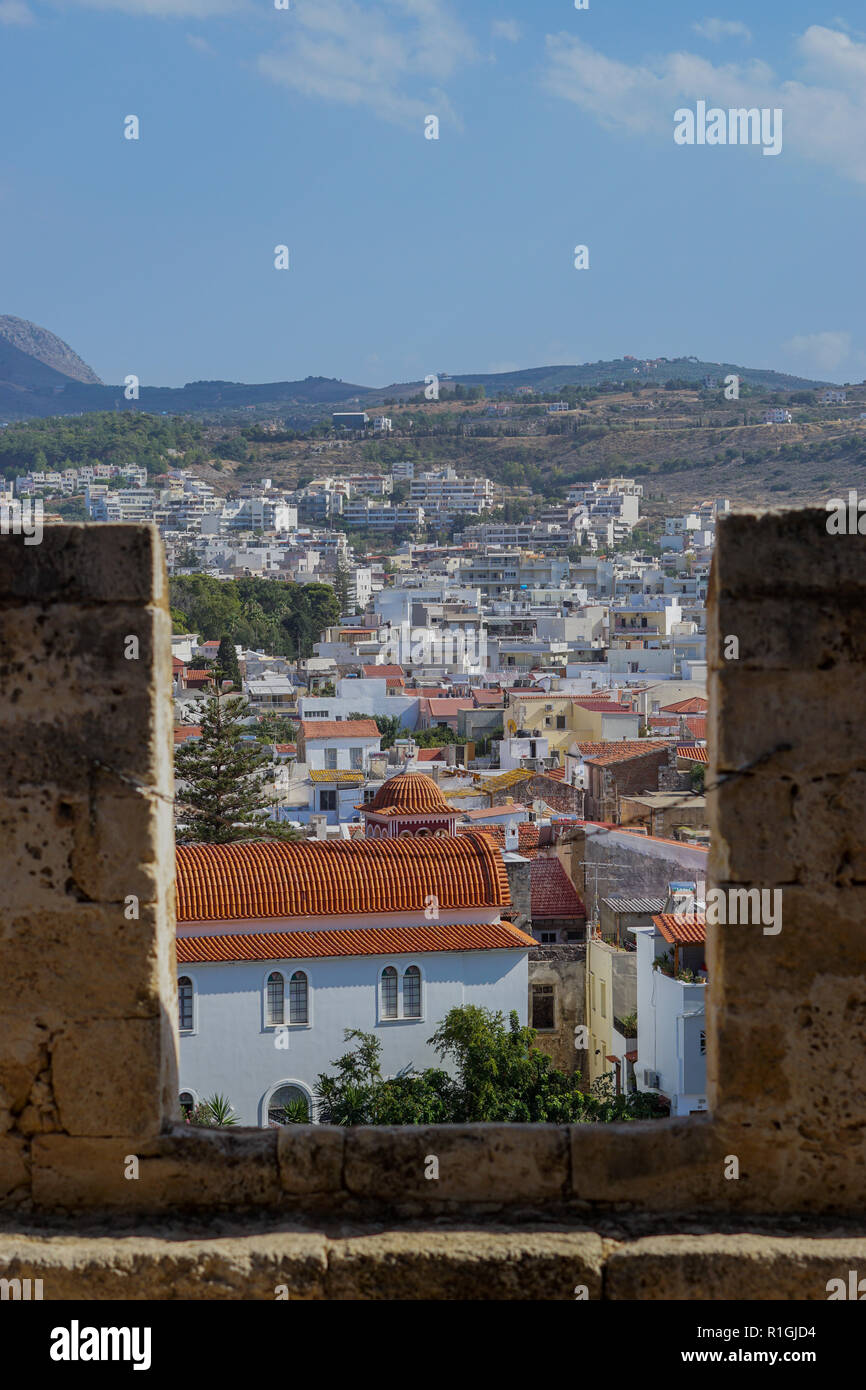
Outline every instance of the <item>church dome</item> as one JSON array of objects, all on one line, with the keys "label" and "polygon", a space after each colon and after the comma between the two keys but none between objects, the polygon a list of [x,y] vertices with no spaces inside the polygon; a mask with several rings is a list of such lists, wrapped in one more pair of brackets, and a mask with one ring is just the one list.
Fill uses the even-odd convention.
[{"label": "church dome", "polygon": [[388,815],[454,814],[454,810],[446,801],[434,779],[422,773],[400,773],[389,778],[377,792],[373,800],[365,806],[363,810]]}]

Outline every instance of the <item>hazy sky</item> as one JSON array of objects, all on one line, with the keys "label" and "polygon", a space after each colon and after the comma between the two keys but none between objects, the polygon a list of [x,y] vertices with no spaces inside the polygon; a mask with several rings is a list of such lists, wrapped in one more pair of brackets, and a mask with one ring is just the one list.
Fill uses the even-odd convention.
[{"label": "hazy sky", "polygon": [[[571,0],[291,0],[288,11],[259,0],[0,0],[0,311],[34,320],[64,337],[107,382],[135,372],[146,385],[178,385],[201,377],[262,382],[322,373],[373,386],[441,371],[478,371],[615,357],[690,354],[842,381],[866,377],[863,256],[866,203],[866,32],[862,4],[839,10],[800,0],[765,0],[729,11],[713,0],[593,0],[579,12]],[[752,146],[676,145],[673,111],[698,103],[783,109],[783,151],[775,158]],[[289,246],[290,270],[274,269],[274,247]],[[573,269],[577,243],[589,246],[589,270]],[[140,118],[140,140],[124,139],[126,116]],[[427,115],[439,117],[439,140],[424,138]]]}]

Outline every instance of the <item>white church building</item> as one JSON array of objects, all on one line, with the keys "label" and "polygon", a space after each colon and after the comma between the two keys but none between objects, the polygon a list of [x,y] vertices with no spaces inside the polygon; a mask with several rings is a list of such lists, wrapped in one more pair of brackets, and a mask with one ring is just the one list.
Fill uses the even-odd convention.
[{"label": "white church building", "polygon": [[431,777],[412,773],[390,777],[364,811],[366,837],[351,840],[255,841],[219,845],[191,844],[177,847],[177,941],[181,1103],[186,1109],[218,1092],[228,1097],[241,1124],[264,1127],[281,1122],[283,1105],[302,1098],[314,1119],[315,1082],[346,1049],[345,1028],[374,1033],[382,1042],[381,1069],[386,1077],[407,1067],[445,1066],[427,1041],[451,1008],[469,1003],[518,1015],[521,1025],[527,1022],[529,952],[535,941],[501,916],[511,903],[505,866],[495,842],[483,833],[455,834],[455,815]]}]

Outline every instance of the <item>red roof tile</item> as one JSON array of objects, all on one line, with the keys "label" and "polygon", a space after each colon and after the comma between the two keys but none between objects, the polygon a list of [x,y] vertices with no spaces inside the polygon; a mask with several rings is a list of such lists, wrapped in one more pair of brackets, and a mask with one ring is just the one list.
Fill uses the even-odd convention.
[{"label": "red roof tile", "polygon": [[559,860],[555,858],[535,858],[530,864],[531,910],[532,918],[572,918],[585,915],[585,908],[572,883]]},{"label": "red roof tile", "polygon": [[[607,766],[668,748],[667,742],[660,740],[642,739],[638,740],[608,741],[592,744],[578,744],[579,749],[585,760],[593,764]],[[588,748],[595,750],[590,755],[584,751]]]},{"label": "red roof tile", "polygon": [[[539,827],[537,823],[522,822],[518,824],[518,853],[524,857],[532,859],[538,856]],[[505,827],[500,825],[457,826],[458,834],[482,833],[494,840],[500,851],[505,852]]]},{"label": "red roof tile", "polygon": [[305,932],[232,934],[212,936],[177,937],[177,959],[179,964],[216,961],[311,959],[325,957],[412,954],[431,952],[529,948],[536,945],[535,939],[508,923],[502,922],[489,924],[431,925],[420,927],[391,927]]},{"label": "red roof tile", "polygon": [[691,697],[659,708],[661,713],[688,714],[706,714],[708,707],[708,701],[701,697]]},{"label": "red roof tile", "polygon": [[193,738],[201,738],[202,726],[196,725],[184,725],[176,727],[173,732],[175,745],[179,745]]},{"label": "red roof tile", "polygon": [[705,918],[703,913],[696,914],[662,914],[653,916],[652,921],[667,942],[679,944],[703,943],[706,939]]},{"label": "red roof tile", "polygon": [[177,921],[214,921],[422,911],[430,894],[436,895],[441,909],[507,906],[511,902],[507,876],[500,854],[485,835],[478,836],[409,838],[348,841],[255,841],[220,845],[202,844],[178,845],[176,851]]},{"label": "red roof tile", "polygon": [[706,739],[707,735],[707,721],[705,717],[686,717],[685,722],[686,726],[693,735],[697,738]]},{"label": "red roof tile", "polygon": [[362,670],[366,678],[385,680],[391,679],[402,678],[404,674],[402,666],[395,664],[386,664],[372,664],[362,665]]},{"label": "red roof tile", "polygon": [[687,745],[677,746],[677,756],[684,759],[704,764],[708,764],[708,750],[705,746]]},{"label": "red roof tile", "polygon": [[422,701],[422,709],[432,717],[445,716],[452,716],[463,710],[471,710],[475,707],[473,699],[445,698],[430,698]]},{"label": "red roof tile", "polygon": [[425,814],[429,812],[454,814],[434,779],[422,773],[400,773],[387,779],[364,809],[379,814]]},{"label": "red roof tile", "polygon": [[431,748],[421,748],[416,751],[415,756],[416,761],[431,761],[444,759],[444,748],[435,749]]}]

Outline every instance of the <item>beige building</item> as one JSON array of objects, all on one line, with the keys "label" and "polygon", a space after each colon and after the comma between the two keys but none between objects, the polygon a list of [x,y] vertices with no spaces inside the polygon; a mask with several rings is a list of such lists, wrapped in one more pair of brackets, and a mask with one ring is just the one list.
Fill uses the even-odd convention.
[{"label": "beige building", "polygon": [[571,696],[551,692],[543,694],[513,692],[505,716],[505,733],[512,734],[524,729],[531,736],[547,738],[551,753],[559,754],[561,762],[570,747],[577,742],[600,742],[610,740],[634,739],[638,738],[640,719],[629,707],[608,696]]},{"label": "beige building", "polygon": [[616,1094],[634,1090],[634,1064],[637,1054],[637,999],[636,954],[598,937],[587,942],[587,1011],[589,1038],[589,1059],[587,1079],[590,1083],[609,1073],[614,1074]]},{"label": "beige building", "polygon": [[623,828],[643,826],[648,835],[671,840],[679,838],[682,830],[701,830],[707,827],[706,800],[704,796],[692,795],[686,792],[659,792],[620,797],[620,821]]}]

